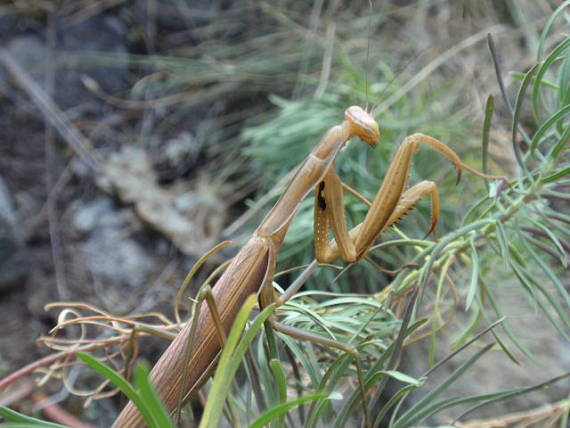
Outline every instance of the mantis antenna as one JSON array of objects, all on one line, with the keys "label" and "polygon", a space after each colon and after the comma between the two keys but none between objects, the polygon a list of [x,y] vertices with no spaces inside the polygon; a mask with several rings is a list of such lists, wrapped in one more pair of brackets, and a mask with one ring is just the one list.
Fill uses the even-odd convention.
[{"label": "mantis antenna", "polygon": [[370,13],[368,21],[367,30],[367,52],[365,66],[365,93],[366,99],[365,110],[368,111],[368,76],[369,58],[370,50],[371,28],[371,23],[373,7],[372,0],[369,0]]},{"label": "mantis antenna", "polygon": [[[374,117],[377,108],[380,102],[374,104],[372,108],[368,110],[369,98],[369,86],[368,81],[370,52],[371,32],[371,27],[372,13],[374,9],[373,2],[372,0],[369,0],[370,15],[369,16],[367,28],[367,50],[365,66],[365,110],[370,112],[371,116]],[[407,61],[400,69],[390,80],[387,85],[383,88],[382,92],[379,97],[381,99],[394,82],[399,74],[405,70],[411,63],[416,57],[410,57]]]}]

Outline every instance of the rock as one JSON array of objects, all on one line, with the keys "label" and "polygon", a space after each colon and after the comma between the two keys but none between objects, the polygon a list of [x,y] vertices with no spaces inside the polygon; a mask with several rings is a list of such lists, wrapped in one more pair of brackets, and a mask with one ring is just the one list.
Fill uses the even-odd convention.
[{"label": "rock", "polygon": [[123,212],[117,210],[111,199],[102,196],[90,202],[77,207],[72,220],[73,227],[79,232],[88,234],[86,240],[79,244],[79,255],[92,276],[97,280],[105,284],[121,285],[131,289],[136,289],[144,285],[155,266],[155,261],[137,241],[127,236],[124,231],[131,227],[128,219]]},{"label": "rock", "polygon": [[131,239],[124,238],[123,234],[113,228],[104,227],[90,236],[88,240],[82,245],[81,252],[87,267],[92,275],[98,280],[106,284],[121,284],[133,289],[143,286],[154,267],[154,261],[140,245]]},{"label": "rock", "polygon": [[92,232],[96,227],[109,222],[116,222],[119,227],[124,221],[113,214],[113,204],[111,199],[103,197],[101,197],[82,205],[77,208],[72,220],[72,224],[77,231],[84,233]]}]

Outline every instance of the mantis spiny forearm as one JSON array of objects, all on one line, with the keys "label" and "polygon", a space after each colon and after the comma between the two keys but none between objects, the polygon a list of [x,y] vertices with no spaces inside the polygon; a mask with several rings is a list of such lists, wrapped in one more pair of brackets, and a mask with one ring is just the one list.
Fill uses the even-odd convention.
[{"label": "mantis spiny forearm", "polygon": [[[439,215],[439,199],[436,184],[426,181],[406,189],[411,161],[420,144],[428,145],[450,161],[458,169],[458,179],[462,169],[485,178],[500,178],[485,175],[465,165],[449,147],[434,138],[421,134],[415,134],[406,138],[396,153],[383,182],[363,222],[349,232],[344,215],[342,183],[334,170],[335,157],[351,138],[357,137],[373,147],[378,144],[380,137],[378,124],[372,116],[360,107],[352,106],[345,111],[345,119],[341,124],[330,129],[304,161],[284,193],[214,286],[213,293],[224,330],[229,331],[235,317],[246,297],[256,292],[262,307],[274,302],[272,282],[278,252],[295,213],[301,203],[312,189],[316,187],[315,202],[315,251],[317,260],[327,262],[341,257],[350,263],[360,260],[383,231],[394,223],[416,204],[421,197],[429,195],[432,200],[432,219],[430,232],[434,231]],[[172,411],[178,403],[180,394],[185,395],[205,380],[203,374],[209,370],[221,347],[210,310],[204,308],[198,317],[192,352],[186,368],[184,350],[190,336],[191,321],[184,327],[153,368],[151,378],[168,409]],[[129,427],[144,426],[141,415],[130,402],[116,420],[113,427]],[[311,336],[293,332],[282,326],[276,326],[279,330],[312,340]],[[328,228],[332,228],[335,241],[328,242]],[[357,352],[347,345],[344,349],[352,353]]]}]

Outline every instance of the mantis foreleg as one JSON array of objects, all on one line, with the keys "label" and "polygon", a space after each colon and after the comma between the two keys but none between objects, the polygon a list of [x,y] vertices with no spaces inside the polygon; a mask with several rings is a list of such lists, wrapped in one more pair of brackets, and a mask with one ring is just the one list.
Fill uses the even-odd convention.
[{"label": "mantis foreleg", "polygon": [[[484,178],[502,178],[483,174],[461,162],[456,153],[443,143],[436,139],[422,134],[414,134],[406,138],[395,154],[384,180],[363,222],[349,231],[346,222],[343,204],[343,186],[334,169],[329,170],[317,189],[315,203],[315,251],[318,261],[329,262],[341,257],[350,263],[360,260],[366,253],[383,231],[392,225],[414,206],[417,201],[427,195],[432,197],[432,215],[431,224],[428,234],[434,232],[439,215],[439,195],[435,183],[427,181],[422,182],[406,190],[406,185],[413,156],[420,144],[424,144],[435,150],[452,163],[457,169],[458,182],[463,169]],[[328,231],[330,227],[337,242],[328,242]]]}]

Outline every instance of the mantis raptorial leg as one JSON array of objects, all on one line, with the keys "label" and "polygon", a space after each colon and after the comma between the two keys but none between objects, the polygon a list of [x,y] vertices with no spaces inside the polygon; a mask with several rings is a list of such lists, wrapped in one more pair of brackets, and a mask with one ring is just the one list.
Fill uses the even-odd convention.
[{"label": "mantis raptorial leg", "polygon": [[[440,200],[436,184],[430,181],[424,181],[406,189],[407,180],[413,155],[419,148],[419,144],[425,144],[449,160],[457,169],[457,183],[460,179],[462,169],[484,178],[494,178],[498,179],[503,177],[486,175],[462,163],[458,156],[447,146],[435,138],[417,133],[406,138],[394,156],[383,182],[363,222],[348,231],[343,204],[343,185],[335,171],[331,168],[318,187],[315,196],[315,212],[314,219],[316,259],[328,263],[340,257],[349,262],[356,262],[362,258],[381,234],[385,230],[396,222],[405,214],[424,196],[431,196],[432,212],[431,224],[428,234],[433,232],[437,239],[436,226],[439,218]],[[328,242],[328,228],[332,228],[336,242]]]},{"label": "mantis raptorial leg", "polygon": [[[429,146],[451,162],[457,169],[459,178],[462,169],[484,178],[503,178],[483,174],[464,164],[452,150],[440,141],[422,134],[415,134],[406,138],[396,153],[382,184],[363,222],[349,231],[345,221],[342,200],[342,185],[334,170],[334,162],[339,152],[355,136],[372,147],[378,144],[380,138],[379,125],[368,112],[356,105],[346,109],[343,123],[330,129],[303,162],[287,188],[249,240],[237,254],[216,283],[212,292],[219,311],[220,322],[227,333],[244,301],[251,293],[257,293],[261,307],[269,306],[275,299],[271,282],[274,274],[277,255],[290,224],[299,206],[311,190],[316,188],[315,207],[315,251],[317,260],[325,262],[341,257],[350,263],[362,259],[379,235],[409,210],[422,197],[430,195],[432,199],[432,223],[430,231],[434,231],[439,214],[439,198],[435,183],[425,182],[406,189],[412,157],[421,144]],[[212,312],[204,308],[194,322],[187,324],[157,362],[151,373],[151,379],[168,409],[172,410],[177,406],[179,396],[199,387],[204,380],[204,375],[221,349],[215,330]],[[142,417],[132,403],[128,403],[114,423],[114,427],[129,427],[143,426]],[[193,323],[196,327],[193,352],[187,361],[183,358]],[[332,228],[335,241],[328,242],[328,228]]]}]

